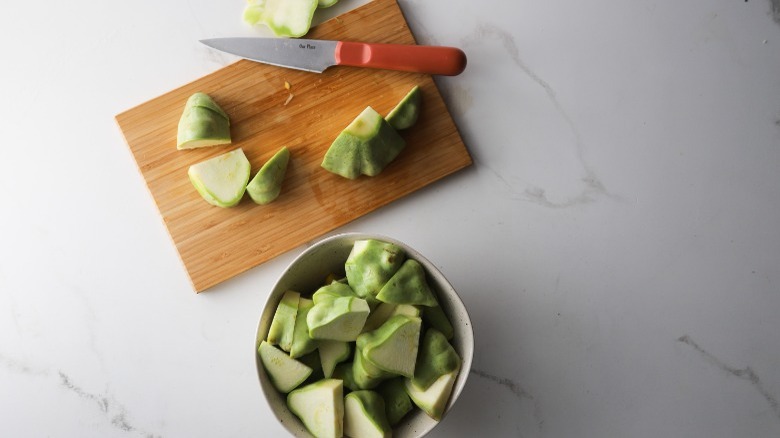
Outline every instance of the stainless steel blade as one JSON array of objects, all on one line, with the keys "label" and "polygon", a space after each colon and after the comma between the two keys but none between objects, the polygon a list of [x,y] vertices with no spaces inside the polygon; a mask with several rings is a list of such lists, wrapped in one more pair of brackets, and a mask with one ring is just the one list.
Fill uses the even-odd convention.
[{"label": "stainless steel blade", "polygon": [[201,40],[200,42],[215,49],[247,59],[263,63],[313,72],[321,73],[327,68],[335,64],[335,52],[337,41],[283,38],[233,37],[229,38],[218,38]]}]

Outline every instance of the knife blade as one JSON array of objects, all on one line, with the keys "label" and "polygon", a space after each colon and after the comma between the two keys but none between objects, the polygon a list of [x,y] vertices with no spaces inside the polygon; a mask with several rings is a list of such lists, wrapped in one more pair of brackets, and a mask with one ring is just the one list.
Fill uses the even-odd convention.
[{"label": "knife blade", "polygon": [[212,48],[250,60],[273,65],[313,72],[322,73],[329,67],[339,65],[453,76],[459,74],[465,69],[467,61],[465,52],[455,47],[389,44],[291,38],[235,37],[199,40],[200,42]]}]

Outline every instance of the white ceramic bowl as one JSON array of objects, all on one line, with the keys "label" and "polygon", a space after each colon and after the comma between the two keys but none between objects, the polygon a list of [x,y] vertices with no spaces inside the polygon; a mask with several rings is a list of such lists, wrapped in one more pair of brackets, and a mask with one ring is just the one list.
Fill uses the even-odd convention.
[{"label": "white ceramic bowl", "polygon": [[[462,392],[470,372],[474,345],[472,325],[465,307],[452,286],[434,265],[409,245],[386,236],[356,233],[345,233],[331,236],[318,241],[303,252],[291,263],[277,281],[268,298],[259,321],[253,352],[260,384],[270,407],[277,418],[294,437],[307,437],[311,436],[296,416],[289,411],[286,404],[286,395],[278,392],[271,384],[257,353],[257,348],[261,340],[265,339],[276,308],[284,292],[288,290],[294,290],[304,293],[311,293],[321,286],[326,276],[331,273],[344,275],[344,264],[355,241],[370,238],[392,243],[402,248],[408,257],[416,260],[425,268],[427,281],[437,294],[440,304],[452,323],[454,330],[453,346],[462,359],[462,366],[444,413],[444,418]],[[438,423],[416,408],[393,428],[393,436],[397,438],[422,437],[435,427]]]}]

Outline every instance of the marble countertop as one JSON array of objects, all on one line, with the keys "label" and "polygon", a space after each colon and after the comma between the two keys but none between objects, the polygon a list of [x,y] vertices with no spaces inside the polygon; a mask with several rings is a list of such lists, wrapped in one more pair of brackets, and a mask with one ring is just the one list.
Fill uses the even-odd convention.
[{"label": "marble countertop", "polygon": [[[461,76],[436,79],[474,161],[474,165],[335,231],[378,232],[412,244],[443,270],[469,308],[477,346],[469,382],[456,406],[432,437],[780,437],[780,30],[780,3],[776,0],[596,2],[398,0],[419,43],[461,46],[470,60]],[[143,180],[115,122],[114,115],[235,61],[198,44],[203,37],[259,34],[239,20],[245,2],[192,0],[115,2],[84,0],[73,2],[15,2],[0,14],[0,37],[3,41],[0,170],[2,193],[0,245],[0,436],[157,437],[285,436],[261,395],[250,350],[260,310],[273,283],[303,246],[196,296]],[[316,16],[319,21],[366,2],[345,0]]]}]

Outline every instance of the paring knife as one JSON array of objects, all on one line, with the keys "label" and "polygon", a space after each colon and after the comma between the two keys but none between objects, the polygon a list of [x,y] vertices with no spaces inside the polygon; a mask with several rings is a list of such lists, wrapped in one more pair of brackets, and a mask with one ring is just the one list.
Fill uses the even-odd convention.
[{"label": "paring knife", "polygon": [[301,70],[321,73],[329,67],[337,65],[383,69],[451,76],[460,74],[466,67],[466,54],[459,49],[452,47],[387,44],[289,38],[233,37],[200,40],[200,42],[212,48],[258,62]]}]

